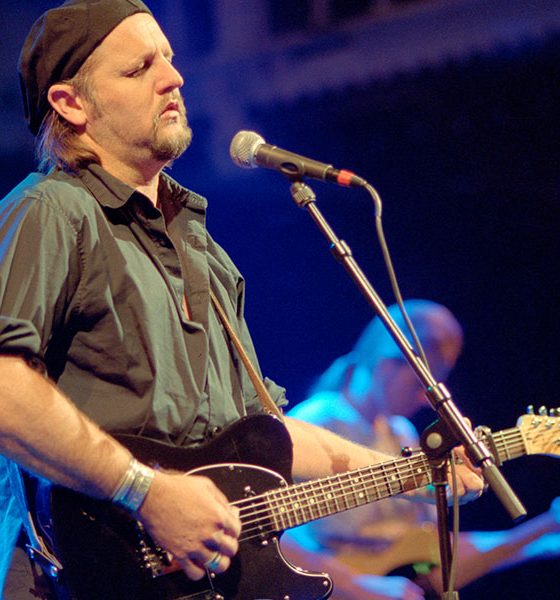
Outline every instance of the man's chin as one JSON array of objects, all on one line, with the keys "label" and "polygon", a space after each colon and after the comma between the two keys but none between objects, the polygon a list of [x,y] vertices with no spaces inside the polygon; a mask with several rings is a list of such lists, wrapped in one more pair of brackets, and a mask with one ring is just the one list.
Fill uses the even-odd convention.
[{"label": "man's chin", "polygon": [[190,145],[192,138],[192,133],[189,127],[186,129],[182,128],[179,132],[172,134],[168,132],[164,139],[156,139],[152,148],[154,155],[158,160],[174,160],[180,157]]}]

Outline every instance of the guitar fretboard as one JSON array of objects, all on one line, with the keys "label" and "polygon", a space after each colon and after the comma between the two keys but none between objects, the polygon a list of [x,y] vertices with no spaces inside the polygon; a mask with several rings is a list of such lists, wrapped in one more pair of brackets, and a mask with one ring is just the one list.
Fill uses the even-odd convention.
[{"label": "guitar fretboard", "polygon": [[420,452],[412,457],[395,459],[391,461],[322,479],[298,484],[269,492],[267,497],[275,529],[281,530],[297,526],[307,522],[361,506],[427,485],[431,480],[429,463],[425,455]]},{"label": "guitar fretboard", "polygon": [[[355,508],[428,485],[432,479],[432,471],[427,457],[422,451],[416,451],[410,457],[400,458],[337,475],[275,489],[259,496],[238,502],[243,526],[241,539],[244,540],[269,533],[279,532],[308,522]],[[517,427],[493,433],[494,446],[501,461],[516,458],[528,453],[521,430]]]}]

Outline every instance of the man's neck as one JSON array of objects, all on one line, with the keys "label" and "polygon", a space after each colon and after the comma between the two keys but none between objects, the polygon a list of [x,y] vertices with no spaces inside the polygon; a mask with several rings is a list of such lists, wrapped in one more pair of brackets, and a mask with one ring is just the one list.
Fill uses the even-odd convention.
[{"label": "man's neck", "polygon": [[157,206],[158,194],[158,187],[160,174],[163,167],[162,164],[154,165],[149,168],[140,169],[130,165],[112,163],[106,164],[102,163],[102,167],[112,175],[136,190],[148,197],[153,204]]}]

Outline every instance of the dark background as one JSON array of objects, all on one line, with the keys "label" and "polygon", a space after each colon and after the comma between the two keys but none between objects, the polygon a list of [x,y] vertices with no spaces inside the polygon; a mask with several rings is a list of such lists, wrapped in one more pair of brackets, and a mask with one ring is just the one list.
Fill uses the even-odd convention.
[{"label": "dark background", "polygon": [[[541,36],[521,36],[507,44],[490,44],[457,57],[449,56],[373,80],[271,102],[245,101],[243,120],[233,121],[232,129],[254,129],[279,146],[356,171],[375,186],[383,198],[385,232],[404,297],[425,297],[446,304],[464,325],[466,348],[448,384],[459,407],[475,424],[485,424],[496,430],[513,426],[528,405],[560,406],[559,284],[560,171],[559,118],[560,32],[551,26]],[[210,198],[209,227],[214,237],[226,247],[247,279],[247,315],[264,372],[287,388],[292,403],[302,400],[310,383],[334,358],[348,350],[373,313],[341,267],[331,258],[328,246],[307,214],[294,205],[283,177],[270,171],[225,172],[214,164],[212,144],[217,126],[209,112],[194,108],[190,116],[195,135],[192,147],[170,172],[176,179]],[[20,41],[33,20],[49,2],[29,2],[23,18],[19,2],[7,1],[1,24],[10,44],[1,48],[4,76],[0,197],[33,167],[31,138],[12,115],[17,113],[17,97],[5,91],[17,87],[15,64]],[[339,236],[343,238],[387,305],[394,302],[375,233],[373,205],[366,193],[318,183],[312,183],[321,209]],[[488,577],[461,593],[461,598],[558,598],[557,559]],[[508,463],[502,469],[532,516],[545,510],[560,491],[560,462],[549,457],[531,456]],[[188,43],[183,38],[184,31],[174,30],[170,11],[178,2],[151,3],[174,44],[182,47],[179,66],[211,52],[217,40],[210,3],[186,2],[196,26],[190,25]],[[512,522],[490,492],[483,499],[462,509],[463,528],[510,528]],[[288,3],[269,3],[271,31],[289,30],[306,17],[310,2]],[[358,17],[368,2],[333,3],[331,18]],[[183,89],[188,107],[201,75],[195,73],[194,84]],[[228,97],[207,97],[201,103],[228,105]],[[428,410],[418,422],[423,425],[433,417]]]}]

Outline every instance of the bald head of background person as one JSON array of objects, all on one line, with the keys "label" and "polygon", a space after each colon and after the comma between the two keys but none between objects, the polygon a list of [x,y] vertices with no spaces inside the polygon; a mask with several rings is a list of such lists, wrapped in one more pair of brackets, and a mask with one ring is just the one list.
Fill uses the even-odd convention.
[{"label": "bald head of background person", "polygon": [[[411,416],[420,408],[426,405],[424,394],[413,372],[380,319],[374,318],[366,327],[349,353],[339,359],[319,378],[312,391],[341,390],[366,417],[373,412]],[[431,371],[437,381],[445,381],[458,360],[463,344],[463,333],[461,325],[448,308],[431,300],[413,299],[405,301],[405,309],[412,322],[423,347]],[[387,310],[397,325],[411,341],[402,313],[397,305],[393,305]]]}]

